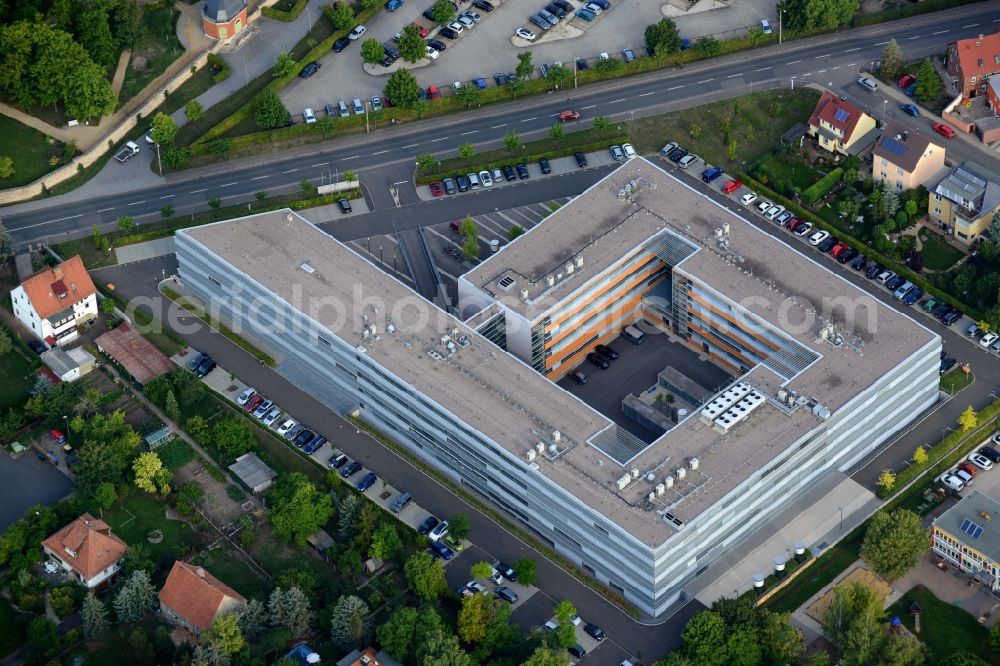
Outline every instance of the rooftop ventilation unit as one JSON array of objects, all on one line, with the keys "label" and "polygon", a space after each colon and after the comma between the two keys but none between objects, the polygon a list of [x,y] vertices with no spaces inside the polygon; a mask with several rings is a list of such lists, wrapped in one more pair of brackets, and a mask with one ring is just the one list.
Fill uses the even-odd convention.
[{"label": "rooftop ventilation unit", "polygon": [[674,484],[674,478],[669,476],[664,479],[663,485],[665,486],[665,489],[672,489]]},{"label": "rooftop ventilation unit", "polygon": [[554,286],[555,282],[555,277],[552,275],[548,275],[546,278],[546,282],[547,286],[551,287]]},{"label": "rooftop ventilation unit", "polygon": [[531,462],[535,460],[537,454],[536,453],[534,449],[528,449],[526,453],[526,457],[529,462]]},{"label": "rooftop ventilation unit", "polygon": [[727,410],[747,395],[753,390],[751,386],[745,383],[741,382],[723,391],[718,395],[703,408],[701,412],[701,418],[707,425],[713,422]]},{"label": "rooftop ventilation unit", "polygon": [[574,264],[571,262],[567,262],[565,265],[564,269],[567,275],[571,274],[575,269]]},{"label": "rooftop ventilation unit", "polygon": [[682,467],[683,468],[677,468],[675,472],[677,479],[682,480],[686,477],[686,469]]},{"label": "rooftop ventilation unit", "polygon": [[749,417],[751,413],[765,403],[765,397],[756,391],[752,391],[727,410],[718,418],[714,422],[714,426],[715,430],[723,434],[728,433],[731,429],[744,420]]},{"label": "rooftop ventilation unit", "polygon": [[655,486],[655,492],[657,496],[661,496],[665,493],[666,489],[666,487],[664,483],[660,483]]},{"label": "rooftop ventilation unit", "polygon": [[574,263],[577,269],[578,269],[582,268],[584,264],[584,260],[582,256],[578,256],[574,259]]},{"label": "rooftop ventilation unit", "polygon": [[625,489],[631,482],[631,477],[629,474],[625,474],[625,475],[619,478],[616,483],[618,490],[621,491]]},{"label": "rooftop ventilation unit", "polygon": [[655,474],[652,472],[648,472],[645,476],[647,482],[652,483],[655,481]]},{"label": "rooftop ventilation unit", "polygon": [[310,275],[315,273],[315,269],[307,259],[300,264],[299,268],[305,272]]},{"label": "rooftop ventilation unit", "polygon": [[640,471],[638,468],[632,468],[631,471],[631,476],[632,480],[634,480],[638,479]]},{"label": "rooftop ventilation unit", "polygon": [[699,459],[697,458],[692,458],[689,462],[689,468],[693,471],[694,471],[698,470],[700,463]]},{"label": "rooftop ventilation unit", "polygon": [[497,282],[497,286],[502,290],[506,292],[510,290],[515,284],[515,280],[509,276],[504,276]]},{"label": "rooftop ventilation unit", "polygon": [[652,492],[648,492],[647,499],[650,503],[654,501],[656,496],[655,492],[650,491]]},{"label": "rooftop ventilation unit", "polygon": [[535,447],[537,452],[538,453],[540,454],[544,453],[545,449],[545,443],[543,442],[538,442]]},{"label": "rooftop ventilation unit", "polygon": [[551,435],[552,441],[557,443],[561,441],[561,432],[557,430],[554,430]]},{"label": "rooftop ventilation unit", "polygon": [[554,456],[558,455],[559,451],[558,445],[554,444],[550,444],[548,448],[549,455]]},{"label": "rooftop ventilation unit", "polygon": [[523,301],[527,301],[529,296],[529,293],[527,289],[523,288],[520,291],[520,296]]}]

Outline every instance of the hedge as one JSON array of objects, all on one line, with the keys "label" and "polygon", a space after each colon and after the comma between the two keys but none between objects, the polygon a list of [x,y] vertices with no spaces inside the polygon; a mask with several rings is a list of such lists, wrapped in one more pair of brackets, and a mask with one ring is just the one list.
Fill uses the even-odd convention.
[{"label": "hedge", "polygon": [[261,12],[263,16],[276,20],[286,22],[295,21],[308,4],[308,0],[297,0],[291,9],[286,11],[284,10],[276,9],[272,6],[262,8]]},{"label": "hedge", "polygon": [[856,250],[875,260],[922,289],[924,293],[962,310],[965,314],[978,321],[984,319],[983,314],[940,289],[898,262],[881,254],[872,247],[846,234],[840,229],[832,226],[811,211],[781,195],[755,180],[747,174],[741,173],[738,179],[758,193],[794,212],[796,216],[811,222],[815,228],[826,230]]},{"label": "hedge", "polygon": [[802,199],[812,206],[817,201],[828,193],[835,185],[841,181],[843,173],[843,167],[837,167],[831,171],[818,181],[807,188],[802,193]]},{"label": "hedge", "polygon": [[856,17],[852,20],[852,27],[859,27],[897,20],[931,12],[945,10],[968,4],[973,4],[983,0],[922,0],[918,3],[884,10],[870,14]]},{"label": "hedge", "polygon": [[228,63],[214,53],[210,53],[207,57],[208,64],[215,67],[219,67],[221,69],[216,73],[211,76],[213,83],[219,83],[227,79],[231,74],[231,69]]}]

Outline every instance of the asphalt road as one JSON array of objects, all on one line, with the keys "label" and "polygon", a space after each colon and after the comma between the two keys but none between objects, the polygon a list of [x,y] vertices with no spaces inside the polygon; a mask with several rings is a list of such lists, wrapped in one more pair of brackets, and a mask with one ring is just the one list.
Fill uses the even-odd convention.
[{"label": "asphalt road", "polygon": [[[813,82],[838,89],[878,117],[888,115],[914,129],[929,131],[929,117],[912,119],[895,111],[894,103],[883,103],[883,91],[870,96],[853,83],[857,71],[880,57],[885,42],[895,37],[910,59],[941,52],[945,42],[992,30],[1000,21],[1000,13],[994,5],[977,4],[898,22],[843,32],[714,59],[686,67],[492,106],[475,112],[406,124],[367,135],[356,135],[267,156],[172,174],[158,186],[92,198],[66,206],[53,199],[0,209],[0,215],[19,245],[45,240],[52,242],[89,233],[92,225],[111,230],[119,216],[130,215],[140,224],[159,219],[161,206],[172,204],[178,217],[207,207],[208,199],[218,197],[228,204],[252,200],[255,191],[282,192],[296,189],[304,178],[318,183],[350,168],[361,173],[371,197],[383,185],[398,183],[401,199],[414,198],[412,187],[404,184],[412,178],[413,156],[420,153],[453,154],[458,145],[471,140],[480,150],[498,146],[504,133],[515,129],[525,138],[545,132],[562,109],[575,108],[584,113],[583,125],[596,115],[607,115],[619,120],[687,107],[712,99],[741,94],[751,89]],[[988,162],[995,159],[962,136],[947,143],[950,157],[959,160],[973,157]],[[146,169],[139,159],[120,165],[112,162],[108,169]]]}]

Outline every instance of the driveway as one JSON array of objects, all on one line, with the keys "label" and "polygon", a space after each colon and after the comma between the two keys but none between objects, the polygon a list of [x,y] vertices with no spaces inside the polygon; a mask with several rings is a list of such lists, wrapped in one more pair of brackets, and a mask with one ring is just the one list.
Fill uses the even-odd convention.
[{"label": "driveway", "polygon": [[50,464],[37,459],[35,449],[24,452],[16,461],[4,452],[0,454],[0,530],[4,530],[19,519],[28,508],[35,505],[50,505],[68,495],[73,489],[73,484],[69,479]]}]

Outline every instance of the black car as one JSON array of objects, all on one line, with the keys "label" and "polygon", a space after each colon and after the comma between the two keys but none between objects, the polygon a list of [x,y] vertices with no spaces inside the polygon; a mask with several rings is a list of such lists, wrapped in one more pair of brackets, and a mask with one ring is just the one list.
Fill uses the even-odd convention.
[{"label": "black car", "polygon": [[345,36],[335,41],[332,47],[332,52],[339,53],[351,43],[351,40]]},{"label": "black car", "polygon": [[358,491],[363,492],[369,489],[377,480],[377,476],[373,472],[368,472],[355,486]]},{"label": "black car", "polygon": [[434,16],[433,7],[426,9],[423,13],[422,11],[422,16],[429,21],[436,23],[435,17]]},{"label": "black car", "polygon": [[527,167],[525,163],[518,163],[516,167],[517,174],[519,179],[528,179],[530,176]]},{"label": "black car", "polygon": [[959,320],[963,315],[962,311],[956,308],[954,308],[941,319],[942,323],[949,326]]},{"label": "black car", "polygon": [[495,82],[497,86],[501,86],[506,84],[506,75],[501,73],[495,73],[493,76]]},{"label": "black car", "polygon": [[827,252],[838,242],[836,238],[831,236],[821,242],[817,246],[817,250],[823,252]]},{"label": "black car", "polygon": [[336,454],[330,457],[328,461],[328,466],[332,469],[339,469],[344,466],[348,462],[348,458],[345,454],[341,453],[342,454]]},{"label": "black car", "polygon": [[196,371],[199,365],[206,359],[211,358],[206,354],[200,353],[187,364],[187,368],[192,371]]},{"label": "black car", "polygon": [[200,378],[204,377],[216,368],[216,362],[209,357],[206,357],[195,371],[196,376]]},{"label": "black car", "polygon": [[300,72],[299,76],[304,79],[308,78],[315,74],[321,67],[320,63],[316,62],[311,62]]},{"label": "black car", "polygon": [[591,353],[587,355],[587,360],[593,364],[601,369],[608,369],[610,366],[610,362],[607,358],[602,355],[595,352],[591,352]]},{"label": "black car", "polygon": [[426,39],[426,44],[432,48],[440,52],[447,50],[447,45],[443,42],[439,40],[435,39]]},{"label": "black car", "polygon": [[438,34],[442,36],[451,40],[455,40],[459,38],[459,33],[453,29],[447,26],[445,26],[440,30]]},{"label": "black car", "polygon": [[879,274],[885,270],[884,266],[878,263],[874,263],[866,269],[865,277],[869,279],[875,279]]},{"label": "black car", "polygon": [[362,465],[356,461],[352,461],[343,467],[340,472],[342,477],[346,479],[350,477],[362,469]]},{"label": "black car", "polygon": [[452,195],[457,192],[457,188],[455,182],[452,178],[444,178],[442,181],[445,191],[446,195]]},{"label": "black car", "polygon": [[476,0],[471,4],[475,7],[487,13],[493,11],[494,5],[486,0]]},{"label": "black car", "polygon": [[37,340],[33,339],[28,342],[29,348],[37,354],[41,354],[45,352],[46,348],[43,343]]},{"label": "black car", "polygon": [[978,452],[983,455],[989,459],[994,463],[1000,463],[1000,451],[992,447],[988,446],[984,446]]},{"label": "black car", "polygon": [[561,19],[563,19],[567,16],[568,12],[561,7],[551,3],[552,4],[546,5],[545,10]]},{"label": "black car", "polygon": [[551,173],[551,167],[549,161],[545,158],[541,158],[539,161],[539,166],[543,174],[547,174]]},{"label": "black car", "polygon": [[494,593],[496,598],[505,600],[510,603],[516,603],[518,598],[516,592],[505,586],[501,586],[496,588]]},{"label": "black car", "polygon": [[588,162],[586,156],[583,152],[579,152],[575,154],[575,158],[578,166],[578,168],[584,168],[588,166]]},{"label": "black car", "polygon": [[307,454],[311,454],[318,450],[322,447],[322,446],[327,440],[324,436],[318,435],[307,444],[303,446],[303,452]]},{"label": "black car", "polygon": [[432,529],[438,525],[440,521],[434,516],[429,516],[418,526],[417,530],[418,534],[423,535],[427,535]]},{"label": "black car", "polygon": [[543,31],[548,31],[551,26],[545,19],[540,16],[536,14],[529,17],[529,22],[541,29]]},{"label": "black car", "polygon": [[858,251],[852,248],[847,249],[842,251],[837,257],[837,261],[842,264],[845,264],[855,258],[859,254]]},{"label": "black car", "polygon": [[510,182],[517,180],[517,176],[515,171],[513,167],[509,165],[502,166],[502,171],[506,180]]},{"label": "black car", "polygon": [[947,314],[951,311],[952,307],[946,303],[942,303],[933,309],[932,314],[935,318],[941,319]]},{"label": "black car", "polygon": [[581,645],[575,644],[567,649],[571,656],[578,659],[581,659],[586,656],[587,652]]},{"label": "black car", "polygon": [[462,175],[456,177],[458,192],[464,192],[469,191],[470,187],[470,183],[467,177]]},{"label": "black car", "polygon": [[939,374],[942,375],[949,371],[956,363],[956,359],[952,357],[946,356],[941,359],[940,363]]},{"label": "black car", "polygon": [[293,440],[293,443],[296,447],[301,448],[314,439],[316,435],[310,430],[306,429],[302,429]]},{"label": "black car", "polygon": [[868,261],[866,255],[860,255],[855,260],[851,262],[850,266],[854,269],[859,271],[865,269],[867,266]]},{"label": "black car", "polygon": [[907,282],[905,278],[898,275],[888,280],[887,280],[884,286],[890,291],[893,292],[905,282]]},{"label": "black car", "polygon": [[352,208],[348,199],[344,198],[338,199],[338,205],[340,209],[343,214],[347,214],[352,212]]},{"label": "black car", "polygon": [[677,147],[670,152],[667,157],[669,161],[676,163],[682,158],[688,154],[685,148]]},{"label": "black car", "polygon": [[517,578],[515,571],[511,567],[500,561],[496,561],[492,566],[506,579],[512,582],[516,582]]},{"label": "black car", "polygon": [[553,4],[561,8],[568,13],[573,12],[574,8],[570,3],[565,0],[552,0],[552,4]]},{"label": "black car", "polygon": [[587,376],[584,372],[577,370],[570,374],[570,378],[578,384],[582,385],[587,383]]},{"label": "black car", "polygon": [[604,631],[599,627],[593,624],[588,623],[584,627],[584,631],[593,638],[598,641],[602,641],[606,636]]},{"label": "black car", "polygon": [[582,71],[583,70],[587,70],[589,66],[588,65],[586,60],[581,58],[582,59],[577,59],[576,64],[577,69]]},{"label": "black car", "polygon": [[619,359],[619,354],[613,349],[605,345],[601,344],[595,347],[595,351],[600,354],[613,361]]}]

